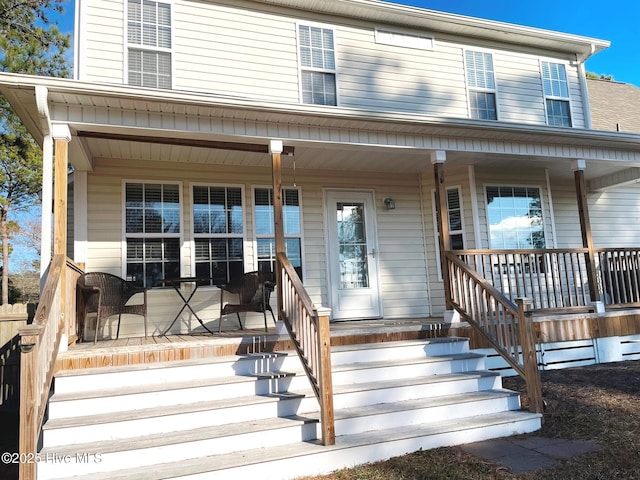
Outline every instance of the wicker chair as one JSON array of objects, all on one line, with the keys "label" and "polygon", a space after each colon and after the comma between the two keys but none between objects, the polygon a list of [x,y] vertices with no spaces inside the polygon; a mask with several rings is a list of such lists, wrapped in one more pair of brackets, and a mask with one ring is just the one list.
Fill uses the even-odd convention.
[{"label": "wicker chair", "polygon": [[[77,281],[77,292],[79,320],[79,338],[84,341],[84,324],[88,313],[96,313],[96,323],[94,343],[96,343],[101,324],[113,315],[118,315],[118,321],[116,337],[118,339],[122,314],[136,314],[144,317],[145,339],[147,335],[147,289],[111,274],[100,272],[90,272],[81,275]],[[129,299],[139,293],[143,293],[143,303],[127,305]]]},{"label": "wicker chair", "polygon": [[[275,323],[275,317],[269,302],[270,296],[274,289],[273,275],[269,272],[256,272],[244,273],[242,276],[232,279],[229,283],[222,285],[218,285],[221,291],[220,296],[220,303],[221,307],[219,323],[219,333],[221,332],[223,317],[228,314],[236,313],[240,329],[244,329],[239,313],[242,312],[256,312],[263,313],[266,332],[268,330],[266,312],[270,312]],[[238,295],[238,303],[224,303],[224,292]]]}]

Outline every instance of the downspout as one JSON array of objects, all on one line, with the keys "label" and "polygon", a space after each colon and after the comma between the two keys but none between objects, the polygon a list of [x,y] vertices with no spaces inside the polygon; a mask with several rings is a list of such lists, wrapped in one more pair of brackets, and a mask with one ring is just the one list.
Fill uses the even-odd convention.
[{"label": "downspout", "polygon": [[425,258],[426,286],[427,290],[428,314],[430,317],[433,313],[432,304],[431,285],[429,269],[429,255],[427,243],[427,230],[425,212],[424,180],[423,174],[418,174],[419,187],[420,205],[421,216],[423,236],[423,246]]},{"label": "downspout", "polygon": [[42,129],[43,133],[43,143],[42,147],[43,161],[43,171],[41,191],[41,248],[40,271],[40,282],[41,292],[44,285],[45,276],[52,258],[52,216],[53,194],[53,143],[51,121],[48,106],[48,91],[46,87],[42,86],[35,86],[35,98]]},{"label": "downspout", "polygon": [[585,60],[595,53],[595,45],[592,44],[589,55],[584,56],[584,58],[580,58],[577,54],[576,59],[578,66],[582,95],[583,110],[585,129],[592,129],[591,113],[590,108],[590,104],[586,79]]}]

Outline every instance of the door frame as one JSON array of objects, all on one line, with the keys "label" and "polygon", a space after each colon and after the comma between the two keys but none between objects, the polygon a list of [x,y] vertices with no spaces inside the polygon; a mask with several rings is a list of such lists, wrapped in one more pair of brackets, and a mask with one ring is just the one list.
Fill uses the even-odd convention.
[{"label": "door frame", "polygon": [[367,210],[365,202],[365,217],[370,216],[366,221],[368,226],[374,234],[372,239],[367,239],[367,247],[370,249],[375,249],[376,255],[369,259],[374,262],[375,270],[375,274],[374,278],[377,290],[377,303],[376,307],[379,312],[375,315],[366,315],[361,317],[335,318],[335,320],[368,319],[381,319],[384,315],[380,277],[379,246],[378,237],[376,196],[374,189],[352,189],[323,187],[323,219],[325,247],[327,297],[329,305],[332,310],[332,320],[334,320],[334,297],[332,285],[332,268],[329,249],[332,248],[332,240],[330,235],[329,222],[336,221],[329,216],[328,201],[330,194],[345,195],[353,194],[360,195],[370,195],[371,207]]}]

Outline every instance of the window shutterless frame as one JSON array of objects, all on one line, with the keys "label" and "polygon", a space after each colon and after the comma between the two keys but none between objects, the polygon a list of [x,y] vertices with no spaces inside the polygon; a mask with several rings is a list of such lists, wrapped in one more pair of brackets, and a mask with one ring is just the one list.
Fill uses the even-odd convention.
[{"label": "window shutterless frame", "polygon": [[469,118],[481,120],[499,120],[497,87],[493,52],[480,49],[464,48],[464,66],[468,104],[468,110]]},{"label": "window shutterless frame", "polygon": [[182,268],[183,221],[182,214],[182,187],[180,182],[132,180],[127,179],[122,181],[122,267],[123,277],[146,287],[159,286],[164,278],[181,276]]},{"label": "window shutterless frame", "polygon": [[[339,83],[337,67],[338,56],[336,36],[336,28],[330,25],[298,21],[296,25],[296,37],[298,60],[299,97],[300,103],[316,105],[339,106]],[[330,94],[327,84],[332,78],[334,103],[328,103],[326,94]],[[322,92],[317,88],[321,83],[323,87]],[[321,38],[321,44],[317,43],[319,34]],[[330,45],[326,43],[329,39],[330,31]]]},{"label": "window shutterless frame", "polygon": [[[265,270],[268,265],[270,271],[274,271],[275,259],[275,239],[273,229],[273,189],[269,186],[253,186],[252,195],[254,235],[254,269],[259,270]],[[283,213],[285,241],[288,256],[299,276],[303,278],[305,269],[304,262],[303,220],[302,203],[302,195],[300,187],[283,187]]]},{"label": "window shutterless frame", "polygon": [[540,73],[541,77],[546,121],[547,125],[569,127],[573,127],[571,98],[570,91],[570,86],[567,73],[567,65],[561,62],[549,60],[540,60]]},{"label": "window shutterless frame", "polygon": [[124,49],[123,84],[130,85],[169,89],[173,88],[174,70],[174,19],[173,7],[172,2],[148,0],[125,0],[124,5],[124,37],[123,41]]},{"label": "window shutterless frame", "polygon": [[190,213],[192,239],[191,244],[191,264],[194,277],[211,278],[210,284],[224,283],[246,271],[248,267],[245,243],[247,230],[245,189],[243,185],[233,184],[209,184],[193,183],[189,185],[191,206]]}]

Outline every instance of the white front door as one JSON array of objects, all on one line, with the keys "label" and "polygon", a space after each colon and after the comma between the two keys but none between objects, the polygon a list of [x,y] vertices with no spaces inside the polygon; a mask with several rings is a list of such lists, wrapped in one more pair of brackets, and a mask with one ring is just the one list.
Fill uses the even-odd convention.
[{"label": "white front door", "polygon": [[328,191],[326,195],[326,217],[328,235],[329,287],[331,298],[332,317],[336,319],[381,318],[381,306],[378,282],[377,251],[377,240],[373,194],[369,192],[356,192]]}]

